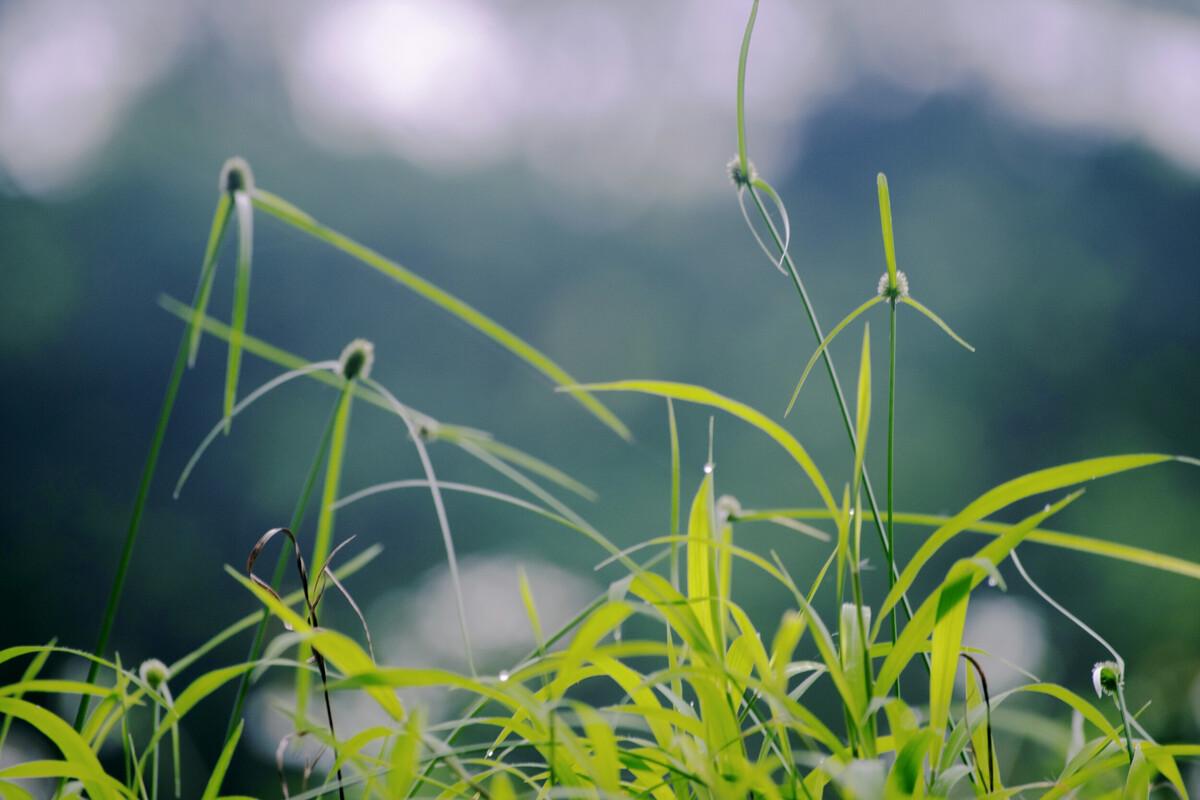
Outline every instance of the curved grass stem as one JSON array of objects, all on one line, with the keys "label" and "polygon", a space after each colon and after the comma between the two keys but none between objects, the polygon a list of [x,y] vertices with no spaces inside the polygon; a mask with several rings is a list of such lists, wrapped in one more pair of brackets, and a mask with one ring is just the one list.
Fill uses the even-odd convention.
[{"label": "curved grass stem", "polygon": [[[862,470],[862,481],[882,548],[889,563],[889,580],[895,581],[897,575],[891,545],[888,539],[887,532],[866,466]],[[857,449],[857,442],[852,419],[830,354],[827,348],[822,357],[852,449]],[[783,260],[793,284],[801,300],[812,330],[818,342],[823,341],[825,337],[806,289],[790,254],[785,252]],[[782,250],[783,243],[779,233],[757,193],[752,187],[749,192],[777,247]],[[905,594],[902,599],[902,606],[907,618],[911,618],[913,610]],[[924,655],[925,662],[928,667],[928,656]]]},{"label": "curved grass stem", "polygon": [[[102,657],[108,645],[144,513],[150,487],[153,480],[162,446],[186,365],[189,346],[189,335],[186,329],[180,341],[171,373],[161,406],[154,434],[143,468],[114,579],[111,585],[93,655]],[[81,698],[74,722],[74,727],[77,731],[81,729],[89,707],[90,696],[85,694]],[[92,660],[86,678],[87,685],[94,685],[100,666],[99,660]]]},{"label": "curved grass stem", "polygon": [[[343,398],[350,390],[351,382],[346,382],[334,405],[321,439],[290,520],[289,529],[298,531],[302,525],[320,469],[326,458],[338,414],[343,404]],[[224,740],[229,741],[238,725],[249,686],[250,676],[249,671],[240,677]],[[255,634],[246,661],[256,661],[261,655],[264,646],[266,627],[271,614],[265,609],[255,630]],[[287,548],[281,550],[272,577],[271,588],[278,592],[289,561]]]},{"label": "curved grass stem", "polygon": [[[896,357],[896,322],[897,314],[896,303],[893,298],[889,303],[889,374],[886,483],[887,545],[886,551],[889,593],[894,586],[896,574],[894,548],[894,455],[895,419]],[[898,637],[898,622],[893,609],[890,622],[893,643]],[[896,693],[900,694],[899,684]]]}]

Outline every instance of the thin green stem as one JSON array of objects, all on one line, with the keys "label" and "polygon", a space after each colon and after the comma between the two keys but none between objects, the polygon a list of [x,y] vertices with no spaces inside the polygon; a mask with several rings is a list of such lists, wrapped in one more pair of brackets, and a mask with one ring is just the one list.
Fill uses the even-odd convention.
[{"label": "thin green stem", "polygon": [[[162,446],[186,365],[188,352],[189,336],[186,329],[181,337],[167,387],[163,399],[150,448],[145,461],[116,571],[103,614],[101,627],[93,653],[97,658],[102,657],[107,647],[116,616],[140,527]],[[74,729],[80,730],[86,718],[91,696],[84,694],[81,699],[74,722]],[[100,667],[99,661],[92,660],[85,680],[88,685],[94,684]]]},{"label": "thin green stem", "polygon": [[[326,457],[333,434],[334,425],[344,397],[352,383],[346,382],[336,401],[315,454],[290,520],[289,529],[295,531],[301,528],[321,466]],[[250,682],[250,672],[241,676],[228,723],[225,738],[226,743],[230,740],[239,722]],[[264,610],[255,631],[255,635],[246,660],[255,662],[260,656],[264,646],[266,629],[270,613]],[[290,558],[290,552],[285,548],[281,552],[274,569],[271,586],[278,593]]]},{"label": "thin green stem", "polygon": [[[184,371],[188,363],[192,339],[198,326],[195,317],[206,302],[217,254],[223,239],[230,213],[231,205],[223,194],[218,202],[210,228],[200,277],[193,298],[193,321],[183,332],[161,406],[153,438],[145,461],[116,572],[107,601],[96,645],[86,679],[88,685],[94,684],[99,670],[99,661],[107,647],[115,619],[156,467]],[[74,722],[75,731],[81,730],[90,704],[90,696],[85,694],[81,698]]]},{"label": "thin green stem", "polygon": [[[897,576],[887,532],[865,464],[862,471],[863,483],[881,544],[891,566],[889,573],[893,581]],[[828,348],[821,355],[834,392],[844,425],[853,449],[857,449],[856,433],[840,383]],[[823,341],[824,335],[811,302],[790,253],[784,251],[784,261],[795,288],[802,301],[809,323],[818,342]],[[774,224],[753,187],[749,187],[749,192],[777,247],[783,252],[782,241]],[[911,619],[913,611],[906,595],[901,600],[907,618]],[[928,654],[924,658],[928,667]]]},{"label": "thin green stem", "polygon": [[[889,303],[889,379],[888,406],[886,511],[887,515],[887,550],[888,584],[889,592],[894,587],[895,579],[894,532],[894,454],[895,420],[896,356],[896,346],[897,314],[896,303],[893,298]],[[891,619],[892,642],[898,639],[898,623],[894,608]],[[896,695],[900,696],[899,682]]]},{"label": "thin green stem", "polygon": [[1123,687],[1119,681],[1116,693],[1116,704],[1122,719],[1124,737],[1128,755],[1131,765],[1134,759],[1134,754],[1132,742],[1131,720],[1125,702]]},{"label": "thin green stem", "polygon": [[754,0],[749,18],[744,32],[743,39],[739,54],[736,109],[738,150],[739,166],[743,176],[749,177],[751,173],[748,160],[745,128],[745,78],[750,44],[758,10],[759,0]]}]

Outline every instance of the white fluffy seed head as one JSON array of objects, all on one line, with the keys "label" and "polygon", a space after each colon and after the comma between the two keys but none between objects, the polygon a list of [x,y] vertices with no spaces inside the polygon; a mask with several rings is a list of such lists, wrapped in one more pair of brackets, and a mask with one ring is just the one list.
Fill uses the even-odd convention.
[{"label": "white fluffy seed head", "polygon": [[741,161],[739,156],[736,156],[727,163],[727,169],[729,177],[734,186],[740,188],[748,185],[757,178],[757,172],[753,162],[747,160],[747,171],[742,169]]},{"label": "white fluffy seed head", "polygon": [[228,159],[224,164],[221,170],[219,180],[219,191],[232,194],[237,191],[252,193],[255,187],[253,174],[247,161],[238,155]]},{"label": "white fluffy seed head", "polygon": [[141,664],[138,671],[140,679],[152,689],[156,690],[166,682],[169,676],[169,669],[161,660],[155,659],[148,659]]},{"label": "white fluffy seed head", "polygon": [[725,494],[716,499],[715,508],[718,519],[723,523],[727,522],[730,518],[741,514],[742,508],[737,498],[732,495]]},{"label": "white fluffy seed head", "polygon": [[1120,665],[1111,661],[1097,662],[1092,669],[1092,678],[1093,686],[1098,697],[1106,695],[1114,696],[1123,685],[1123,677]]},{"label": "white fluffy seed head", "polygon": [[889,274],[886,272],[882,274],[877,285],[877,294],[881,296],[892,298],[905,297],[909,296],[909,283],[906,275],[902,270],[897,270],[896,275],[896,289],[891,289]]},{"label": "white fluffy seed head", "polygon": [[344,348],[339,359],[342,375],[348,380],[359,378],[365,379],[369,377],[374,361],[374,344],[368,340],[360,338],[352,341]]}]

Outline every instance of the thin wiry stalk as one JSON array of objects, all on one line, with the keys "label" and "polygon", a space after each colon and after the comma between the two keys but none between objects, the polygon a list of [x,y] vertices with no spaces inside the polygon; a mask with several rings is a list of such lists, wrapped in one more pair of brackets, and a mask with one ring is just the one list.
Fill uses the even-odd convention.
[{"label": "thin wiry stalk", "polygon": [[387,388],[373,379],[367,378],[363,382],[384,397],[393,407],[396,413],[404,422],[418,454],[423,470],[430,485],[430,490],[438,521],[443,537],[452,584],[455,592],[457,609],[466,658],[472,677],[477,675],[469,634],[461,582],[453,540],[442,496],[435,473],[420,431],[410,417],[405,408]]},{"label": "thin wiry stalk", "polygon": [[[306,477],[302,490],[293,511],[289,526],[290,530],[300,530],[321,466],[325,460],[333,432],[334,424],[344,395],[352,384],[348,381],[336,401]],[[241,676],[228,723],[225,738],[226,742],[230,739],[240,719],[250,681],[250,672]],[[246,661],[257,661],[261,655],[265,642],[266,627],[270,617],[269,611],[263,610]],[[288,562],[288,554],[285,548],[278,558],[272,577],[271,588],[278,593]]]},{"label": "thin wiry stalk", "polygon": [[[894,548],[894,460],[895,416],[896,360],[896,346],[897,312],[895,298],[889,301],[889,380],[888,403],[887,454],[887,485],[886,489],[887,519],[887,546],[885,554],[887,559],[888,586],[889,592],[894,586],[896,574]],[[897,616],[894,609],[890,615],[892,638],[893,643],[898,637],[898,625]],[[899,684],[897,682],[897,697],[901,696]]]},{"label": "thin wiry stalk", "polygon": [[[887,532],[866,466],[862,469],[862,480],[882,548],[891,565],[889,572],[893,582],[897,575]],[[827,348],[821,355],[833,390],[842,419],[853,449],[857,448],[854,426],[830,353]],[[784,253],[784,263],[801,300],[812,330],[818,342],[825,338],[813,306],[790,253]],[[749,191],[761,216],[768,228],[776,247],[782,248],[782,241],[776,228],[752,186]],[[911,620],[912,608],[906,594],[901,600],[907,618]],[[927,653],[923,658],[928,659]]]},{"label": "thin wiry stalk", "polygon": [[173,494],[174,499],[178,499],[185,484],[207,449],[225,429],[231,419],[237,416],[264,395],[294,379],[315,371],[337,369],[339,362],[335,360],[322,362],[317,362],[279,375],[260,386],[236,404],[228,415],[224,416],[214,425],[190,458],[177,481]]},{"label": "thin wiry stalk", "polygon": [[1116,697],[1116,704],[1121,715],[1125,737],[1125,742],[1129,759],[1133,761],[1132,731],[1131,720],[1126,708],[1123,687],[1125,668],[1124,659],[1102,636],[1055,600],[1031,578],[1024,568],[1015,549],[1010,555],[1011,560],[1026,583],[1044,600],[1105,648],[1113,657],[1120,670],[1120,679],[1117,686]]},{"label": "thin wiry stalk", "polygon": [[[93,654],[96,658],[91,661],[86,679],[88,685],[94,684],[100,666],[99,661],[107,647],[119,604],[158,460],[184,371],[188,364],[190,355],[194,356],[192,344],[196,326],[194,318],[191,324],[184,329],[164,395],[151,444],[145,460],[115,575],[110,590]],[[199,309],[206,300],[206,286],[215,263],[216,255],[223,240],[231,210],[231,203],[223,193],[218,202],[211,225],[199,281],[193,297],[193,309]],[[75,731],[81,730],[91,699],[85,694],[81,698],[74,722]]]},{"label": "thin wiry stalk", "polygon": [[[161,450],[187,361],[189,338],[186,330],[181,337],[147,457],[143,469],[115,575],[110,589],[93,655],[101,657],[106,650],[114,623],[151,486]],[[81,698],[73,728],[80,730],[86,717],[91,697],[85,694]],[[92,660],[85,680],[88,685],[93,685],[97,677],[100,665],[98,661]]]}]

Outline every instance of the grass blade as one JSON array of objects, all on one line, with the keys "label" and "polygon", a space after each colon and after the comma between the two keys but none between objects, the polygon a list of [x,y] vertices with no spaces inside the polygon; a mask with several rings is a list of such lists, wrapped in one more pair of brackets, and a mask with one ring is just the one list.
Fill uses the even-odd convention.
[{"label": "grass blade", "polygon": [[884,301],[885,297],[878,295],[867,301],[851,312],[832,329],[820,342],[817,349],[809,359],[793,391],[785,412],[785,417],[789,415],[809,374],[819,359],[823,356],[835,337],[856,318],[872,307]]},{"label": "grass blade", "polygon": [[202,264],[194,309],[189,328],[189,343],[188,366],[194,367],[202,335],[201,321],[206,313],[214,281],[219,251],[231,216],[232,204],[229,193],[222,190],[219,196]]},{"label": "grass blade", "polygon": [[209,778],[202,796],[202,800],[217,800],[220,788],[243,730],[244,722],[239,722],[232,735],[226,742]]},{"label": "grass blade", "polygon": [[975,348],[953,331],[948,324],[932,311],[922,304],[909,296],[905,295],[897,298],[898,302],[904,303],[914,308],[933,322],[945,333],[956,342],[964,348],[973,353],[975,352]]},{"label": "grass blade", "polygon": [[877,185],[882,235],[889,280],[888,287],[894,290],[897,286],[897,267],[895,251],[894,235],[888,182],[885,173],[881,172],[877,174]]},{"label": "grass blade", "polygon": [[[1034,543],[1115,560],[1181,576],[1200,581],[1200,563],[1134,546],[1071,533],[1038,528],[1030,533],[1027,540]],[[831,519],[829,512],[818,508],[744,510],[736,517],[740,521],[768,521],[776,518]],[[951,516],[906,512],[895,512],[896,524],[938,528],[950,521]],[[967,526],[964,530],[972,533],[997,536],[1009,529],[1009,524],[988,520],[981,520]]]},{"label": "grass blade", "polygon": [[235,293],[231,321],[231,335],[229,343],[224,400],[224,412],[226,420],[226,434],[230,428],[233,408],[235,404],[241,362],[242,346],[247,321],[253,242],[253,207],[250,198],[245,191],[237,191],[232,195],[238,226],[238,238]]},{"label": "grass blade", "polygon": [[836,506],[827,484],[815,463],[800,443],[784,428],[756,409],[705,388],[689,384],[654,380],[626,380],[605,383],[587,384],[580,386],[560,387],[560,391],[579,392],[583,391],[598,392],[616,391],[640,393],[675,399],[721,409],[757,428],[766,434],[792,456],[816,488],[822,501],[831,513],[836,513]]},{"label": "grass blade", "polygon": [[882,605],[874,634],[878,636],[878,627],[888,611],[893,608],[924,566],[942,546],[965,528],[1022,499],[1104,477],[1172,460],[1173,456],[1158,454],[1133,454],[1084,460],[1037,471],[1006,482],[988,491],[972,502],[935,532],[925,541],[901,573]]},{"label": "grass blade", "polygon": [[759,4],[759,0],[753,0],[749,17],[744,31],[743,38],[739,54],[737,84],[736,115],[739,165],[743,175],[748,177],[751,173],[747,152],[745,114],[745,87],[748,56]]},{"label": "grass blade", "polygon": [[[518,336],[473,307],[384,256],[323,225],[271,193],[261,189],[255,189],[253,197],[255,206],[319,240],[328,244],[392,279],[476,329],[539,371],[559,386],[574,385],[578,382],[548,357]],[[575,398],[595,416],[625,440],[632,438],[628,428],[608,408],[585,392]]]}]

